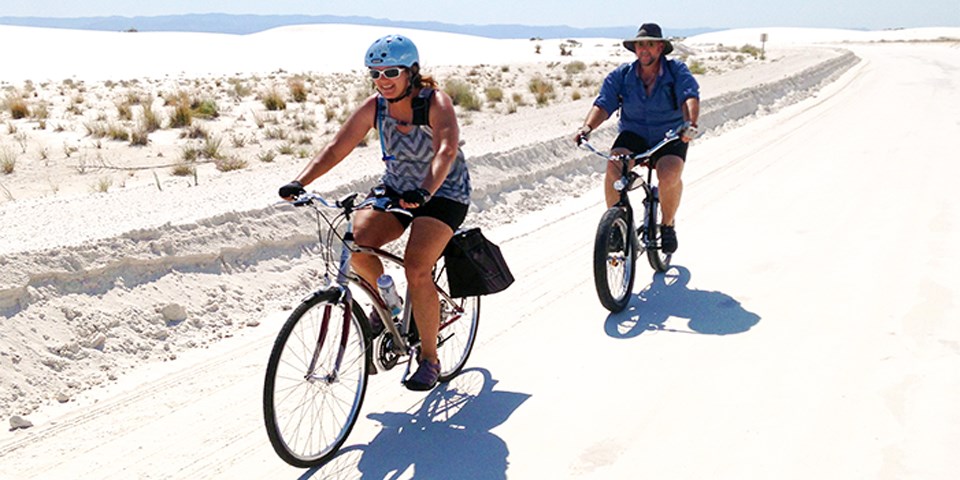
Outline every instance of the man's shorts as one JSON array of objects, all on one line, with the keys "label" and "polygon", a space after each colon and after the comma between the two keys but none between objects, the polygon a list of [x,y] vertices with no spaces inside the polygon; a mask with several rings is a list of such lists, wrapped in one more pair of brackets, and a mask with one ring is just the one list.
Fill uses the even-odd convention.
[{"label": "man's shorts", "polygon": [[[618,136],[615,141],[612,148],[624,148],[634,153],[641,153],[647,150],[651,147],[644,138],[630,131],[622,131]],[[674,155],[680,157],[684,162],[686,156],[689,144],[682,141],[675,141],[665,146],[653,155],[650,163],[654,165],[659,158],[666,155]]]}]

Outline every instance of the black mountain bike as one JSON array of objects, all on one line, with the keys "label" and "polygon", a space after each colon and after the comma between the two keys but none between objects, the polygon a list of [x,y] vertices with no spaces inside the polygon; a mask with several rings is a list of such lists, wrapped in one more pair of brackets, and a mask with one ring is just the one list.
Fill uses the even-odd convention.
[{"label": "black mountain bike", "polygon": [[[635,265],[638,255],[645,253],[651,267],[660,273],[668,270],[672,255],[663,252],[660,242],[659,221],[659,194],[650,160],[653,155],[665,146],[680,139],[680,129],[668,131],[663,140],[645,152],[622,156],[615,156],[601,152],[584,140],[581,146],[610,161],[621,163],[622,177],[613,184],[620,196],[619,201],[605,212],[598,226],[594,249],[594,279],[600,303],[611,312],[620,312],[626,308],[632,292],[635,275]],[[642,218],[636,221],[628,193],[636,188],[644,191]],[[641,168],[647,169],[645,176],[628,167],[628,160],[635,160],[634,169]]]}]

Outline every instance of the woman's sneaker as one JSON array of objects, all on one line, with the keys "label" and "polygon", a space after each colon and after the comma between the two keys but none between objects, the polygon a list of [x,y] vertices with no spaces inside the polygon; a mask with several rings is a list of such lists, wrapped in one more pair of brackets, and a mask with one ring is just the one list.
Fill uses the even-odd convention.
[{"label": "woman's sneaker", "polygon": [[368,316],[368,321],[373,337],[376,337],[381,334],[384,330],[385,326],[379,315],[378,311],[376,309],[372,309]]},{"label": "woman's sneaker", "polygon": [[419,362],[418,370],[409,378],[404,383],[409,390],[418,391],[425,391],[433,389],[437,384],[441,367],[439,361],[434,363],[424,359]]},{"label": "woman's sneaker", "polygon": [[661,247],[664,253],[668,254],[672,254],[678,249],[678,243],[674,226],[662,225],[660,227]]}]

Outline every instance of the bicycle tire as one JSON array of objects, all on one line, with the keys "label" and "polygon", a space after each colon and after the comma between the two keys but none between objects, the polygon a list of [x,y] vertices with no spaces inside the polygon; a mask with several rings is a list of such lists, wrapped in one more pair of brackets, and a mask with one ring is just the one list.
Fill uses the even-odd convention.
[{"label": "bicycle tire", "polygon": [[635,265],[637,253],[635,236],[631,230],[631,224],[626,207],[614,206],[605,212],[598,226],[594,246],[594,278],[596,290],[601,304],[611,312],[616,313],[624,310],[629,302],[633,287],[635,275]]},{"label": "bicycle tire", "polygon": [[[475,296],[452,299],[452,305],[441,295],[440,300],[440,328],[438,342],[438,354],[441,366],[439,377],[439,382],[446,382],[457,376],[464,367],[470,355],[475,344],[479,324],[480,308],[480,296]],[[446,277],[443,273],[443,258],[441,257],[437,264],[435,281],[440,288],[447,292],[448,287]]]},{"label": "bicycle tire", "polygon": [[661,245],[659,227],[659,202],[656,191],[650,191],[644,203],[645,210],[643,227],[646,232],[647,245],[645,247],[645,252],[650,266],[657,272],[665,272],[669,267],[671,255],[663,252]]},{"label": "bicycle tire", "polygon": [[[306,468],[322,465],[334,457],[350,433],[359,416],[368,383],[368,366],[371,354],[367,341],[370,335],[358,305],[352,301],[353,314],[348,325],[345,320],[344,302],[340,290],[332,289],[318,293],[301,303],[291,314],[279,332],[269,358],[265,377],[263,403],[265,426],[271,444],[279,457],[292,466]],[[341,341],[344,346],[340,369],[335,377],[331,375],[340,350]],[[308,380],[306,373],[315,352],[317,356],[316,373]],[[327,329],[322,327],[327,317]]]}]

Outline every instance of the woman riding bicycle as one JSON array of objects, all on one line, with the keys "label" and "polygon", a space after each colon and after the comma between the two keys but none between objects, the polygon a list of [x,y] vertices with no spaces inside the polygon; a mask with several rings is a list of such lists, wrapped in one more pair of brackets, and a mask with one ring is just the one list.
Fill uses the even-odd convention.
[{"label": "woman riding bicycle", "polygon": [[[421,346],[418,370],[404,383],[410,390],[430,390],[436,385],[440,369],[437,351],[437,337],[439,326],[439,301],[431,271],[454,232],[464,221],[469,207],[471,188],[469,174],[463,153],[459,148],[459,129],[452,100],[447,94],[437,89],[435,80],[421,73],[417,48],[409,38],[399,35],[388,35],[374,41],[366,52],[365,62],[377,90],[348,119],[332,140],[303,170],[294,181],[280,188],[279,195],[288,200],[305,191],[303,187],[329,171],[357,147],[371,129],[378,129],[386,170],[377,189],[397,198],[401,207],[409,210],[413,217],[369,209],[355,212],[354,235],[357,245],[379,247],[400,237],[409,225],[410,232],[404,256],[405,273],[416,326],[420,334]],[[383,272],[383,265],[377,257],[359,253],[352,256],[352,266],[355,272],[372,285]]]}]

